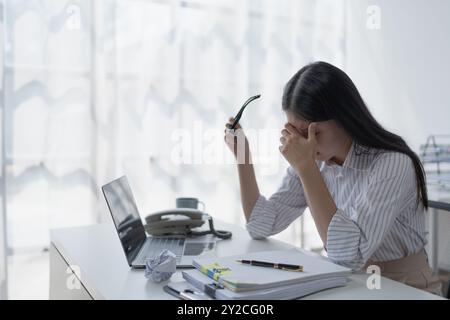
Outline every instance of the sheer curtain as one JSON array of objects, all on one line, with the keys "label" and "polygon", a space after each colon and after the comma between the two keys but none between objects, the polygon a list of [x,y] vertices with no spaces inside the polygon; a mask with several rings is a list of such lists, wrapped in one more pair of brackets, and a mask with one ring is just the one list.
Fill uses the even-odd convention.
[{"label": "sheer curtain", "polygon": [[[344,2],[331,0],[252,0],[248,1],[232,0],[94,0],[3,0],[1,25],[2,115],[2,197],[7,225],[7,245],[11,253],[39,249],[48,245],[50,228],[97,223],[110,220],[100,189],[101,185],[123,174],[127,174],[142,216],[152,211],[173,206],[176,196],[196,196],[206,203],[206,209],[213,216],[229,222],[243,224],[236,171],[223,141],[222,131],[227,120],[249,96],[260,93],[262,97],[248,106],[241,123],[248,130],[261,191],[267,195],[276,190],[287,165],[278,152],[278,132],[285,121],[280,104],[283,85],[301,66],[314,60],[325,60],[342,67],[344,59]],[[277,237],[310,248],[321,247],[310,217],[306,216]]]}]

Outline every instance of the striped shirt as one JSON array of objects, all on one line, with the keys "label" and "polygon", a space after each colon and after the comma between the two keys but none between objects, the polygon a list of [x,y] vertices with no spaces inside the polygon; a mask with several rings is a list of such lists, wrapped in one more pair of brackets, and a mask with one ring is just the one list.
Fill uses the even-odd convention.
[{"label": "striped shirt", "polygon": [[[425,219],[423,203],[417,203],[416,177],[412,161],[406,154],[365,148],[353,144],[350,149],[342,166],[329,162],[317,162],[322,176],[338,209],[333,216],[328,228],[326,249],[329,258],[334,262],[356,270],[362,268],[369,259],[373,261],[388,261],[398,259],[419,252],[426,245]],[[280,232],[286,228],[305,211],[307,203],[300,179],[292,167],[289,167],[280,187],[268,200],[263,195],[258,198],[246,226],[249,233],[254,239],[260,239]]]}]

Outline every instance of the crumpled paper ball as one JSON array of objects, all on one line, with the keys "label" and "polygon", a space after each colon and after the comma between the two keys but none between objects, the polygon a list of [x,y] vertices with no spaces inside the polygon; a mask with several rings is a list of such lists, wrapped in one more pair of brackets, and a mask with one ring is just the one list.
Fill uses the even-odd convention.
[{"label": "crumpled paper ball", "polygon": [[165,249],[157,256],[153,258],[146,261],[145,277],[150,280],[154,282],[161,282],[169,279],[176,271],[176,258],[175,254],[170,251]]}]

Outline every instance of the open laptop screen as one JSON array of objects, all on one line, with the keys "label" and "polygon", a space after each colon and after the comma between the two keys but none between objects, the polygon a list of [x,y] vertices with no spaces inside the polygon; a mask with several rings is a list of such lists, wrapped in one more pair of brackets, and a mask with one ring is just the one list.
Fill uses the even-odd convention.
[{"label": "open laptop screen", "polygon": [[127,259],[130,266],[146,237],[145,231],[130,187],[126,176],[123,176],[103,186],[102,190],[109,208]]}]

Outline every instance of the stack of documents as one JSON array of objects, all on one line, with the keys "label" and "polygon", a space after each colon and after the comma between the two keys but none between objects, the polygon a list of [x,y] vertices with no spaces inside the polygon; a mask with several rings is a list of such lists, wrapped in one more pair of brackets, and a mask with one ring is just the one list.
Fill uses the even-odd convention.
[{"label": "stack of documents", "polygon": [[[244,255],[216,258],[200,258],[194,260],[195,269],[183,272],[183,277],[189,285],[193,287],[199,292],[203,292],[216,299],[293,299],[327,289],[346,285],[347,277],[352,273],[350,269],[332,263],[316,255],[294,249],[296,250],[270,251],[250,253]],[[298,265],[304,267],[302,272],[283,270],[267,267],[254,266],[237,262],[242,259]]]}]

